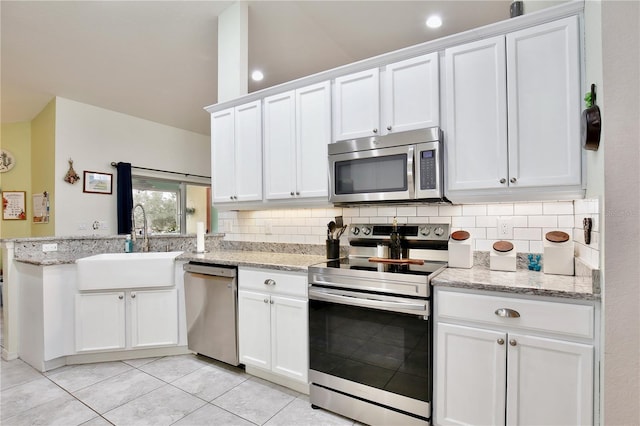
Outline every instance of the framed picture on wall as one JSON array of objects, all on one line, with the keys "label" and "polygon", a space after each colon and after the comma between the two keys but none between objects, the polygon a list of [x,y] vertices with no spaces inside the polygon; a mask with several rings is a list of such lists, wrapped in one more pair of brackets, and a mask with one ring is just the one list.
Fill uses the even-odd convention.
[{"label": "framed picture on wall", "polygon": [[97,172],[89,171],[84,171],[84,181],[83,192],[88,193],[108,194],[112,194],[112,174],[108,173]]},{"label": "framed picture on wall", "polygon": [[2,191],[2,198],[3,220],[26,220],[26,191]]}]

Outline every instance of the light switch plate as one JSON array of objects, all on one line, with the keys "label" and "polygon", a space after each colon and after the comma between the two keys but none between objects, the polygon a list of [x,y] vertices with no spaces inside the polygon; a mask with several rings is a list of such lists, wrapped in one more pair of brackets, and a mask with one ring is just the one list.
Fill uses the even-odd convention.
[{"label": "light switch plate", "polygon": [[42,251],[45,252],[51,252],[56,251],[58,250],[57,245],[57,243],[50,243],[48,244],[42,244]]}]

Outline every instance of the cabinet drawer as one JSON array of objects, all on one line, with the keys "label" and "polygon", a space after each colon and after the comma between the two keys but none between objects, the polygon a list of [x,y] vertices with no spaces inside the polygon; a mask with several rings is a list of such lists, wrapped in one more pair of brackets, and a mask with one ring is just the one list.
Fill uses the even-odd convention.
[{"label": "cabinet drawer", "polygon": [[[593,339],[594,335],[594,306],[523,299],[473,294],[445,291],[436,291],[434,298],[436,320],[463,320],[494,325],[553,333],[576,337]],[[509,309],[518,313],[519,317],[500,316],[498,312],[502,309]]]},{"label": "cabinet drawer", "polygon": [[307,274],[266,269],[250,268],[244,268],[240,267],[238,273],[238,285],[239,289],[254,290],[270,293],[283,294],[307,298]]}]

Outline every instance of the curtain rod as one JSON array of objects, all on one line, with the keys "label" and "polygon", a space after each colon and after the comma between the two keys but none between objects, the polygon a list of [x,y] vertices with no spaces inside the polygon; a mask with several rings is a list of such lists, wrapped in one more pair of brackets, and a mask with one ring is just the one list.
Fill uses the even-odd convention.
[{"label": "curtain rod", "polygon": [[[195,177],[205,178],[210,179],[210,176],[197,175],[193,174],[189,174],[180,172],[176,172],[163,170],[150,168],[134,166],[132,165],[131,167],[136,169],[152,171],[181,175],[183,175],[186,177],[192,176]],[[116,167],[119,163],[114,162],[110,162],[112,167]]]}]

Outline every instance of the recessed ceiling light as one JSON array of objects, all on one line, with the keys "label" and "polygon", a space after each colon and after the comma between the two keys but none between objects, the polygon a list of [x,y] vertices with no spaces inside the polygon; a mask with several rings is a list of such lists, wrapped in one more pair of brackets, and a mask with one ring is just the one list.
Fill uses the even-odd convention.
[{"label": "recessed ceiling light", "polygon": [[426,25],[430,28],[439,28],[442,24],[442,20],[439,16],[435,15],[431,15],[426,21]]},{"label": "recessed ceiling light", "polygon": [[252,80],[257,81],[259,81],[263,80],[264,76],[262,72],[258,70],[256,70],[252,72],[251,76]]}]

